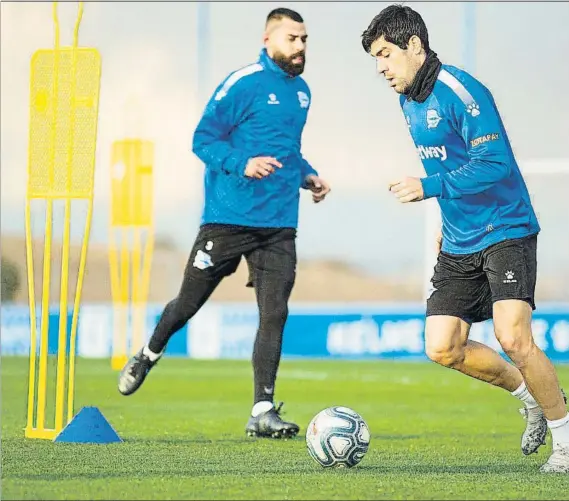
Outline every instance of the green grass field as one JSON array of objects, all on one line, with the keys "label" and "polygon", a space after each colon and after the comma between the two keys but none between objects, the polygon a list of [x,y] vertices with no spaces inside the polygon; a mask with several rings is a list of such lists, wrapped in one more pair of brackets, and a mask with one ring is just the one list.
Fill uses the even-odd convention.
[{"label": "green grass field", "polygon": [[[163,359],[137,394],[123,398],[116,389],[116,375],[107,361],[78,360],[76,410],[87,404],[99,407],[125,442],[107,445],[56,444],[48,441],[24,439],[23,432],[26,417],[27,359],[2,358],[2,499],[569,499],[569,475],[539,475],[538,468],[550,453],[550,443],[530,458],[522,456],[518,444],[525,423],[517,411],[519,402],[505,392],[428,363],[322,361],[282,361],[276,396],[285,401],[284,416],[301,424],[301,434],[294,440],[280,441],[246,438],[243,430],[251,407],[252,373],[249,361],[202,361]],[[372,436],[369,453],[357,467],[349,470],[324,470],[309,457],[304,440],[305,427],[317,411],[332,404],[353,407],[367,420]],[[569,388],[569,366],[562,366],[558,369],[563,386]]]}]

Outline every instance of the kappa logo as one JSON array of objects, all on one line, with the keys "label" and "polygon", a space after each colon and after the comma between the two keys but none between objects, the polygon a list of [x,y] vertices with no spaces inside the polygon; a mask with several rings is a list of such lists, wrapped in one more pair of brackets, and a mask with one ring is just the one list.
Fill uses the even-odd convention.
[{"label": "kappa logo", "polygon": [[432,159],[438,159],[444,162],[448,158],[447,151],[445,146],[426,146],[420,145],[416,147],[421,160]]},{"label": "kappa logo", "polygon": [[276,105],[280,104],[275,94],[274,93],[270,93],[272,94],[269,94],[269,100],[266,102],[271,105]]},{"label": "kappa logo", "polygon": [[475,117],[479,116],[481,112],[480,111],[479,105],[475,102],[471,102],[473,103],[468,104],[467,108],[467,112],[473,117]]},{"label": "kappa logo", "polygon": [[301,91],[298,91],[297,94],[301,108],[308,108],[309,104],[310,104],[310,100],[308,96],[305,92]]}]

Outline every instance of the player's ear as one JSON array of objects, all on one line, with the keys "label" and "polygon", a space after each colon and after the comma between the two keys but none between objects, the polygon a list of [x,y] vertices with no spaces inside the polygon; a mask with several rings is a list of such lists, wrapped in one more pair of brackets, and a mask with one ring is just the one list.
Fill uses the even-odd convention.
[{"label": "player's ear", "polygon": [[263,42],[265,46],[266,47],[270,46],[269,45],[270,38],[280,25],[280,21],[272,19],[266,23],[264,32],[263,33]]},{"label": "player's ear", "polygon": [[410,50],[412,54],[417,55],[421,53],[422,49],[422,43],[419,37],[415,35],[414,35],[409,39],[408,46],[408,50]]}]

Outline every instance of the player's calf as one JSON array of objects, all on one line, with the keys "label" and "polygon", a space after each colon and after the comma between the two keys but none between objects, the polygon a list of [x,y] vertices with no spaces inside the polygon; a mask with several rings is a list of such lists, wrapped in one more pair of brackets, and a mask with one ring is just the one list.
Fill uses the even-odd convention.
[{"label": "player's calf", "polygon": [[521,373],[526,384],[533,397],[548,419],[553,420],[562,418],[567,412],[565,401],[560,389],[554,366],[544,353],[534,342],[531,327],[531,320],[532,308],[527,302],[519,300],[501,300],[494,303],[494,326],[496,336],[506,354]]}]

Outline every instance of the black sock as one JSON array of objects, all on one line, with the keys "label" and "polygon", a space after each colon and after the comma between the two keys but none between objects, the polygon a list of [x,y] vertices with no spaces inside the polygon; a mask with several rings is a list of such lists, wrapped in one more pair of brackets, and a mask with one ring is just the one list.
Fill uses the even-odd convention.
[{"label": "black sock", "polygon": [[273,402],[275,391],[275,384],[281,356],[283,333],[288,314],[288,303],[295,281],[296,254],[294,236],[285,231],[276,236],[272,241],[266,241],[265,245],[247,257],[250,273],[250,279],[255,289],[257,302],[259,310],[259,325],[253,349],[252,360],[254,376],[254,404],[263,401]]},{"label": "black sock", "polygon": [[274,397],[276,377],[281,357],[283,328],[286,320],[286,310],[280,313],[273,311],[268,314],[261,314],[260,326],[256,336],[253,352],[252,362],[254,373],[254,403],[262,401],[268,401],[272,402]]}]

